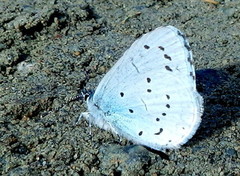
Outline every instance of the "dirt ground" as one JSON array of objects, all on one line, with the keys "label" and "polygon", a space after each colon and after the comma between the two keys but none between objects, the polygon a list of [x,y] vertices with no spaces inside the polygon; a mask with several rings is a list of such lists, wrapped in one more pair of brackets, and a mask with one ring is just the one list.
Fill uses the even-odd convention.
[{"label": "dirt ground", "polygon": [[[77,0],[69,1],[43,0],[45,1],[27,0],[14,1],[0,0],[0,175],[133,175],[145,175],[149,176],[160,175],[239,175],[240,163],[240,105],[239,101],[240,95],[240,4],[240,0],[218,0],[219,4],[206,3],[201,0],[133,0],[127,1],[109,0]],[[78,126],[74,124],[81,112],[87,111],[85,101],[69,101],[80,93],[83,88],[95,89],[101,79],[137,37],[160,26],[173,25],[185,33],[190,43],[195,61],[197,77],[197,88],[204,99],[204,112],[200,127],[192,139],[178,150],[170,150],[165,153],[155,152],[135,144],[96,127],[91,127],[91,135],[87,120],[83,120]]]}]

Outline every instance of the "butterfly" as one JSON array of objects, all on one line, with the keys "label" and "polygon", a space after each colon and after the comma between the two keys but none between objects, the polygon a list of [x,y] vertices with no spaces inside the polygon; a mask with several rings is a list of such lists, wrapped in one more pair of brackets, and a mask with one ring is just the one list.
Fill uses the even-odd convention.
[{"label": "butterfly", "polygon": [[178,148],[189,140],[195,133],[200,124],[203,111],[203,99],[196,89],[196,78],[192,55],[188,41],[182,32],[173,26],[168,26],[164,27],[160,27],[142,36],[136,40],[103,78],[97,87],[94,93],[90,94],[87,100],[88,111],[81,114],[80,118],[84,117],[92,123],[105,130],[109,130],[118,135],[122,136],[135,143],[149,147],[156,150],[163,151],[166,149],[173,149]]}]

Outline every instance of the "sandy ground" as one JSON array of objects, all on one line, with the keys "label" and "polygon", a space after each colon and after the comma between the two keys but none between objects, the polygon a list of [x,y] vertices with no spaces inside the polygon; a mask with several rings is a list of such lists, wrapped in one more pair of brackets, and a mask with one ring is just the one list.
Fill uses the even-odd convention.
[{"label": "sandy ground", "polygon": [[[160,1],[154,0],[108,1],[102,0],[46,1],[14,1],[0,0],[0,7],[0,171],[1,175],[148,175],[239,175],[240,163],[239,155],[240,127],[239,114],[240,70],[240,0],[219,0],[220,4],[215,5],[198,0],[168,0]],[[75,122],[81,112],[86,111],[85,101],[68,101],[79,94],[84,87],[94,89],[107,71],[120,57],[136,38],[158,26],[172,25],[178,28],[186,34],[192,48],[197,72],[197,87],[205,102],[201,125],[195,136],[185,145],[178,150],[169,150],[165,154],[154,152],[113,135],[96,127],[92,127],[90,136],[88,122],[83,120],[77,127]]]}]

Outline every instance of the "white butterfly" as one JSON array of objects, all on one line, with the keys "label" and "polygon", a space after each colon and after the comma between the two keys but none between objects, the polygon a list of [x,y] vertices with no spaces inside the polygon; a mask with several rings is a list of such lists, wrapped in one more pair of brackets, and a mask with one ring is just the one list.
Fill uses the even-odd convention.
[{"label": "white butterfly", "polygon": [[105,76],[101,81],[94,94],[87,99],[87,104],[89,112],[82,113],[81,117],[83,116],[91,122],[103,129],[109,130],[134,142],[157,150],[163,150],[169,148],[176,148],[185,143],[193,136],[200,124],[203,110],[203,100],[196,90],[195,73],[192,56],[188,42],[185,37],[179,30],[172,26],[160,27],[144,35],[133,43],[131,46]]}]

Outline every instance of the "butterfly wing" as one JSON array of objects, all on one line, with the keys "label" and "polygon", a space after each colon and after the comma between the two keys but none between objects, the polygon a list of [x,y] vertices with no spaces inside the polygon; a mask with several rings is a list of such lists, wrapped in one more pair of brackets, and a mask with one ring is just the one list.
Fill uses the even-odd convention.
[{"label": "butterfly wing", "polygon": [[109,125],[113,131],[137,143],[159,150],[167,148],[176,148],[185,143],[194,134],[200,123],[202,111],[202,97],[196,92],[195,74],[194,67],[192,63],[192,54],[188,42],[182,33],[177,29],[171,26],[158,28],[144,35],[139,39],[135,41],[119,60],[105,76],[100,83],[93,96],[88,102],[88,108],[93,119],[98,119],[95,123],[101,127],[105,122]]}]

